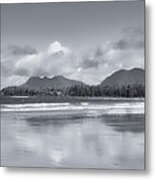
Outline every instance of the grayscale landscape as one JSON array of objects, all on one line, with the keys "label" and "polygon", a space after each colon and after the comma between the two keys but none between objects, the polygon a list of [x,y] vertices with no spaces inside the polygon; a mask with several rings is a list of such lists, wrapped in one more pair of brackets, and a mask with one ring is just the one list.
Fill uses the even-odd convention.
[{"label": "grayscale landscape", "polygon": [[145,140],[145,88],[144,45],[144,1],[116,1],[110,2],[52,3],[28,4],[1,4],[1,87],[0,91],[1,107],[1,166],[12,167],[42,167],[65,168],[85,168],[145,170]]}]

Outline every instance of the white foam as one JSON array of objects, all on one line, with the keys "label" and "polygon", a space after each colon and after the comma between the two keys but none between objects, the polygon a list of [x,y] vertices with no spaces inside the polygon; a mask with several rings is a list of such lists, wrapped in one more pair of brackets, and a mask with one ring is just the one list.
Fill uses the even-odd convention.
[{"label": "white foam", "polygon": [[3,107],[10,108],[21,108],[34,107],[39,108],[40,107],[44,107],[59,106],[68,106],[71,104],[69,103],[29,103],[27,104],[8,104],[2,105],[2,109]]},{"label": "white foam", "polygon": [[1,111],[4,112],[20,112],[39,111],[66,111],[66,110],[70,111],[74,111],[87,110],[87,112],[94,112],[97,114],[99,113],[97,112],[104,114],[123,114],[127,113],[132,114],[139,114],[144,113],[144,102],[140,102],[122,103],[116,103],[110,104],[112,103],[106,104],[96,104],[84,102],[82,102],[78,104],[62,103],[41,103],[23,104],[11,104],[1,105]]},{"label": "white foam", "polygon": [[29,96],[9,96],[9,98],[20,98],[18,99],[23,98],[29,98]]},{"label": "white foam", "polygon": [[81,105],[86,106],[90,105],[89,104],[88,102],[81,102]]}]

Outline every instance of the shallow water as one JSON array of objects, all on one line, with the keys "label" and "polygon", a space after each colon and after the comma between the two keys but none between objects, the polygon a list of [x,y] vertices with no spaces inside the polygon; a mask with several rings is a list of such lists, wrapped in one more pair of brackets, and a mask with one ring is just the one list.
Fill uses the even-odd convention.
[{"label": "shallow water", "polygon": [[2,143],[1,152],[1,166],[19,166],[42,167],[59,167],[82,168],[93,168],[116,169],[144,169],[144,102],[140,100],[122,101],[110,101],[95,103],[90,102],[57,104],[38,104],[2,105],[1,120],[1,145]]}]

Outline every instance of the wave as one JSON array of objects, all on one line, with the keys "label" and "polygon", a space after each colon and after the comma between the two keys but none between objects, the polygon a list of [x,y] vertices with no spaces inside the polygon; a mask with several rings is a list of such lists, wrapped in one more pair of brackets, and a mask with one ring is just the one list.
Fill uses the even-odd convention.
[{"label": "wave", "polygon": [[25,98],[30,98],[30,96],[9,96],[9,98],[20,98],[18,99],[22,98],[20,99]]},{"label": "wave", "polygon": [[144,114],[144,102],[138,102],[120,103],[99,103],[101,104],[86,102],[82,102],[77,104],[71,103],[39,103],[21,104],[6,104],[1,105],[1,111],[4,112],[21,112],[40,111],[67,111],[65,110],[72,111],[79,111],[81,110],[89,112],[99,112],[99,111],[105,114],[123,114],[127,113],[132,114]]},{"label": "wave", "polygon": [[71,104],[69,103],[29,103],[25,104],[10,104],[2,105],[2,107],[13,108],[23,108],[34,107],[38,108],[41,107],[45,107],[60,106],[68,106]]},{"label": "wave", "polygon": [[88,106],[89,103],[85,102],[81,102],[81,105],[86,106]]}]

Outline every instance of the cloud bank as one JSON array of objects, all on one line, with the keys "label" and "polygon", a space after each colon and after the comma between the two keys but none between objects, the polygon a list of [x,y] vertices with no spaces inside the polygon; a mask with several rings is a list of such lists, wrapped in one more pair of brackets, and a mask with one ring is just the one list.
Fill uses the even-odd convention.
[{"label": "cloud bank", "polygon": [[121,38],[114,42],[112,41],[103,42],[101,45],[92,45],[92,49],[87,50],[87,52],[82,53],[78,54],[67,47],[63,45],[58,41],[52,42],[43,52],[39,52],[34,48],[30,46],[18,47],[20,46],[13,45],[6,48],[1,51],[1,88],[8,86],[15,85],[19,85],[25,82],[29,77],[36,76],[45,76],[52,77],[56,75],[62,75],[68,78],[80,80],[88,84],[98,84],[113,72],[122,68],[128,69],[136,67],[144,68],[144,34],[143,29],[139,27],[137,28],[130,27],[123,30],[121,34]]}]

